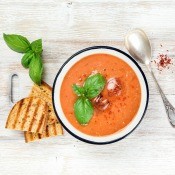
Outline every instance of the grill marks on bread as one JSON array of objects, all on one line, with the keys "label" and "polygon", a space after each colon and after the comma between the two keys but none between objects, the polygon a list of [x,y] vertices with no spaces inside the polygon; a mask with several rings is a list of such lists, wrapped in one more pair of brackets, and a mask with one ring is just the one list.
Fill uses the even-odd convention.
[{"label": "grill marks on bread", "polygon": [[39,98],[35,97],[28,97],[30,98],[25,98],[17,102],[12,109],[8,117],[6,124],[6,128],[11,129],[25,131],[33,132],[37,132],[42,134],[46,126],[46,124],[48,116],[48,107],[46,102]]},{"label": "grill marks on bread", "polygon": [[52,104],[52,89],[49,85],[44,82],[42,82],[41,86],[35,85],[34,85],[30,94],[28,98],[26,98],[22,99],[15,104],[9,114],[6,124],[6,128],[15,130],[19,130],[24,131],[25,140],[26,142],[30,142],[42,139],[59,135],[62,135],[63,133],[62,127],[57,118],[54,112]]},{"label": "grill marks on bread", "polygon": [[57,122],[46,126],[46,128],[42,134],[27,132],[26,131],[24,135],[25,137],[25,141],[26,143],[38,140],[45,138],[52,137],[59,135],[62,135],[63,131],[62,132],[62,127],[60,123]]},{"label": "grill marks on bread", "polygon": [[58,122],[58,120],[54,112],[52,102],[52,89],[47,83],[43,82],[41,82],[43,83],[39,86],[35,84],[32,88],[31,92],[29,96],[32,97],[30,96],[35,97],[39,97],[43,99],[43,100],[47,102],[48,108],[48,120],[47,124],[54,124],[52,123]]},{"label": "grill marks on bread", "polygon": [[48,119],[45,130],[44,131],[42,134],[36,133],[26,132],[24,133],[25,139],[26,142],[30,142],[38,140],[45,138],[54,137],[52,136],[62,135],[63,133],[62,127],[57,118],[54,112],[54,110],[52,104],[52,89],[47,83],[43,82],[42,83],[40,86],[36,85],[33,86],[31,92],[29,96],[32,97],[39,97],[41,98],[47,103],[48,107]]}]

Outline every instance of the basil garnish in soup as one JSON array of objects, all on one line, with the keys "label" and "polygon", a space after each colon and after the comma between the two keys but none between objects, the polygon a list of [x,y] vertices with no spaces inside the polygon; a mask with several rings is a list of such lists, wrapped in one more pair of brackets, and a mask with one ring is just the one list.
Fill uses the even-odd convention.
[{"label": "basil garnish in soup", "polygon": [[77,121],[81,124],[87,124],[90,120],[93,114],[93,109],[94,111],[91,101],[89,99],[84,97],[80,97],[80,99],[79,97],[74,105],[74,110]]},{"label": "basil garnish in soup", "polygon": [[101,92],[103,89],[105,85],[105,78],[99,73],[96,74],[91,76],[87,78],[85,82],[84,87],[86,93],[86,97],[90,99],[97,97]]},{"label": "basil garnish in soup", "polygon": [[77,121],[81,124],[88,124],[93,115],[94,109],[91,101],[90,101],[91,99],[96,97],[101,93],[104,88],[106,82],[104,77],[99,73],[97,73],[97,74],[89,76],[85,81],[83,86],[81,86],[74,84],[72,87],[75,94],[79,97],[75,103],[74,106],[74,111]]}]

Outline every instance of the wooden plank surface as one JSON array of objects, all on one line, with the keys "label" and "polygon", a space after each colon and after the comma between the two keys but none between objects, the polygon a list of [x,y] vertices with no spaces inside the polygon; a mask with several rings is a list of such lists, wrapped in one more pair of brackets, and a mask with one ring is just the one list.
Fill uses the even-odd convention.
[{"label": "wooden plank surface", "polygon": [[[19,98],[27,96],[32,84],[28,76],[28,71],[22,67],[20,61],[21,55],[10,51],[5,44],[2,38],[2,33],[15,33],[24,35],[32,41],[37,38],[42,38],[44,49],[43,57],[45,70],[43,79],[51,85],[57,72],[64,61],[77,51],[86,47],[97,45],[109,45],[126,51],[123,42],[125,34],[131,29],[138,27],[144,29],[151,40],[153,53],[153,60],[160,53],[165,53],[168,48],[169,55],[175,58],[175,1],[171,0],[167,1],[159,0],[154,1],[150,0],[86,0],[76,0],[72,1],[62,0],[44,0],[40,1],[36,0],[2,0],[0,3],[0,53],[1,57],[0,62],[0,73],[1,77],[0,90],[0,174],[5,175],[23,175],[57,174],[70,175],[74,174],[115,175],[119,174],[126,175],[150,175],[154,174],[165,175],[175,175],[175,129],[169,125],[161,98],[152,79],[146,69],[145,66],[141,65],[148,79],[150,91],[150,100],[147,112],[144,119],[138,128],[128,137],[122,141],[110,145],[98,146],[86,144],[77,140],[65,132],[64,136],[53,138],[30,144],[25,144],[22,132],[6,130],[4,127],[8,113],[11,107],[9,101],[9,76],[13,73],[18,73],[19,77]],[[152,65],[153,69],[163,90],[174,106],[175,104],[175,66],[172,66],[170,70],[165,70],[160,74],[153,63]]]}]

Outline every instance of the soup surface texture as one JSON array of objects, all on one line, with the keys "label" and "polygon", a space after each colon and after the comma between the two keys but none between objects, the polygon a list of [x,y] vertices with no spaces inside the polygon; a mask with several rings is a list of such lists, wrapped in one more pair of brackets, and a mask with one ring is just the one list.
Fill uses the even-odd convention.
[{"label": "soup surface texture", "polygon": [[[75,128],[84,133],[89,135],[96,136],[103,136],[107,135],[112,134],[122,129],[130,123],[135,116],[139,108],[141,99],[141,89],[139,81],[135,73],[131,67],[125,62],[119,58],[108,54],[94,54],[86,57],[82,59],[78,62],[72,66],[65,76],[61,86],[60,95],[60,100],[63,112],[68,120]],[[100,110],[94,107],[94,112],[93,116],[90,121],[87,125],[80,125],[76,119],[73,106],[78,96],[73,92],[72,87],[73,84],[83,85],[85,79],[91,75],[94,71],[102,74],[106,78],[106,82],[112,78],[116,78],[120,82],[121,88],[120,92],[116,94],[110,94],[106,85],[102,92],[103,98],[107,99],[110,104],[108,108],[104,110]]]}]

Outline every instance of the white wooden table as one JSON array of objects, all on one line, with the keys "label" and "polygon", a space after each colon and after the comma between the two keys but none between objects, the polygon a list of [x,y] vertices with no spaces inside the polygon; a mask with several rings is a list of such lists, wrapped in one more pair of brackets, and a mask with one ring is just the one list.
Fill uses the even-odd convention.
[{"label": "white wooden table", "polygon": [[[171,127],[168,121],[161,98],[152,79],[144,66],[141,65],[148,79],[150,91],[150,99],[148,109],[144,119],[140,125],[132,134],[122,141],[109,145],[99,146],[87,144],[77,140],[65,131],[64,136],[47,139],[42,141],[29,144],[24,143],[23,132],[11,131],[4,128],[7,116],[11,107],[9,101],[9,77],[11,73],[18,73],[20,80],[20,98],[27,96],[32,84],[28,76],[28,71],[22,67],[20,61],[21,55],[9,50],[2,39],[2,32],[22,34],[32,40],[39,38],[43,39],[44,52],[43,56],[45,69],[44,80],[51,85],[58,70],[65,60],[77,51],[86,47],[97,45],[109,45],[126,51],[124,47],[123,40],[126,33],[131,29],[137,27],[144,29],[147,33],[152,43],[153,51],[153,57],[157,56],[159,52],[163,52],[169,49],[169,55],[175,58],[175,0],[164,1],[148,0],[143,1],[139,0],[76,0],[72,1],[62,0],[1,0],[0,3],[0,67],[0,166],[0,175],[28,175],[56,175],[87,175],[118,175],[151,175],[155,174],[164,175],[175,175],[175,128]],[[169,70],[165,70],[160,74],[153,65],[155,74],[163,90],[174,106],[175,104],[175,66]],[[163,45],[162,49],[159,44]]]}]

